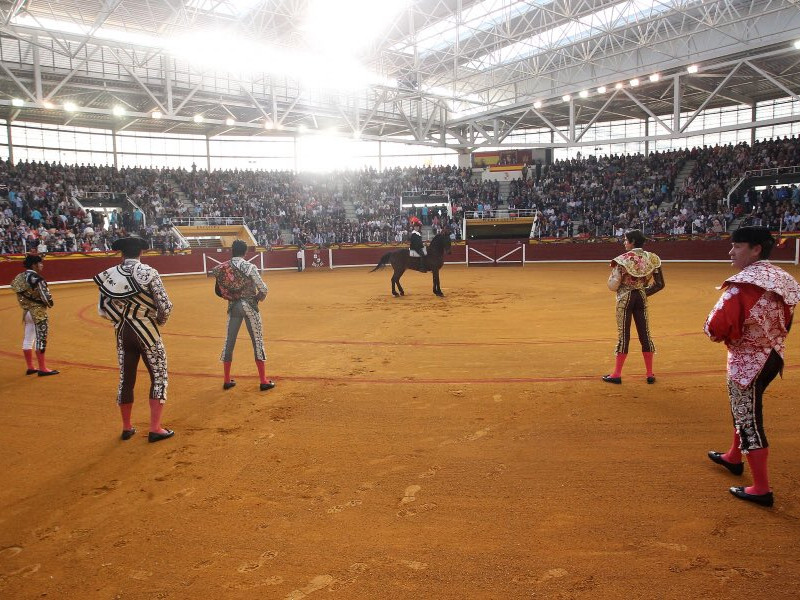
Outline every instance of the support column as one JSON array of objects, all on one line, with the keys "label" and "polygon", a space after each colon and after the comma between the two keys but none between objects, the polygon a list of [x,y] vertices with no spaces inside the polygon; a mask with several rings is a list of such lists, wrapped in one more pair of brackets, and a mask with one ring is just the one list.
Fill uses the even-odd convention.
[{"label": "support column", "polygon": [[14,154],[12,136],[12,132],[11,121],[7,120],[6,124],[7,132],[8,143],[9,159],[9,163],[12,167],[15,164],[14,159]]},{"label": "support column", "polygon": [[112,139],[113,161],[113,165],[115,169],[118,169],[118,162],[117,145],[116,130],[112,128]]},{"label": "support column", "polygon": [[210,144],[210,138],[208,134],[206,134],[206,148],[207,168],[207,172],[210,173],[211,171]]},{"label": "support column", "polygon": [[43,102],[42,80],[41,76],[40,53],[38,43],[38,35],[32,35],[32,53],[34,76],[35,97],[38,104]]},{"label": "support column", "polygon": [[681,128],[680,110],[681,102],[681,81],[680,77],[677,73],[674,77],[673,90],[673,133],[677,134]]},{"label": "support column", "polygon": [[[756,139],[756,128],[750,128],[750,144],[751,148],[755,143]],[[757,113],[757,109],[755,103],[751,108],[751,122],[756,122]]]},{"label": "support column", "polygon": [[[649,137],[649,128],[650,120],[649,116],[644,118],[644,134],[645,138]],[[650,139],[645,139],[644,146],[644,155],[645,157],[649,156],[650,152],[649,140]]]},{"label": "support column", "polygon": [[294,165],[293,169],[296,174],[298,171],[298,151],[297,153],[298,139],[296,134],[293,139],[293,163]]},{"label": "support column", "polygon": [[378,171],[382,173],[382,141],[378,141]]}]

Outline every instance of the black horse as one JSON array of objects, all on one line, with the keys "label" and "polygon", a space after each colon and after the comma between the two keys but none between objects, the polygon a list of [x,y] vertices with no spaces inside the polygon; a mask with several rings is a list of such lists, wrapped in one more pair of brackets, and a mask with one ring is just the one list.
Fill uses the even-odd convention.
[{"label": "black horse", "polygon": [[[423,258],[410,257],[408,249],[402,249],[386,253],[371,272],[381,268],[390,263],[394,271],[391,280],[393,296],[404,296],[404,291],[399,281],[404,272],[409,268],[421,272],[431,271],[433,279],[433,293],[439,296],[443,296],[440,286],[439,271],[444,263],[444,252],[451,253],[451,243],[449,232],[446,228],[443,232],[433,237],[427,249],[427,256]],[[424,260],[424,264],[420,263]]]}]

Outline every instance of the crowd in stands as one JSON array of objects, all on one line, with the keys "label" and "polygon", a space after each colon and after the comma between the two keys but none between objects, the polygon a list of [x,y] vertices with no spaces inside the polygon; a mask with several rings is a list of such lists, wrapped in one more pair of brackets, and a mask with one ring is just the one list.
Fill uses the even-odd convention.
[{"label": "crowd in stands", "polygon": [[[458,236],[466,213],[491,216],[505,200],[510,209],[530,209],[535,216],[535,235],[543,237],[593,237],[619,235],[634,227],[648,234],[723,233],[737,217],[785,231],[797,231],[800,226],[800,190],[797,185],[751,190],[730,206],[724,201],[729,191],[747,170],[800,165],[800,141],[794,137],[760,142],[638,155],[578,158],[524,170],[524,179],[512,181],[507,199],[500,198],[500,183],[484,180],[470,168],[433,167],[335,172],[327,175],[238,170],[212,171],[75,166],[47,163],[0,161],[0,253],[16,253],[36,248],[43,252],[107,250],[116,237],[136,232],[150,240],[153,247],[172,252],[180,243],[171,233],[171,220],[183,217],[241,217],[262,246],[281,244],[405,243],[409,235],[409,215],[414,214],[436,231],[448,226]],[[401,197],[412,200],[428,193],[449,196],[453,214],[438,206],[401,206]],[[676,177],[687,162],[694,166],[676,190]],[[80,206],[104,206],[103,210],[84,210]]]}]

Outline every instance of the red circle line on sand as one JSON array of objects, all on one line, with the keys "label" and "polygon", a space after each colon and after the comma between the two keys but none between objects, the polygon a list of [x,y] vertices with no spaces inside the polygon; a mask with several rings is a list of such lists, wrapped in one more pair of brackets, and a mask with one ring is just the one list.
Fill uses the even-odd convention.
[{"label": "red circle line on sand", "polygon": [[[292,343],[297,344],[371,346],[378,347],[385,346],[394,347],[398,346],[409,347],[473,347],[532,346],[586,343],[611,343],[608,338],[592,338],[557,340],[509,340],[489,342],[443,341],[431,342],[419,341],[391,341],[345,340],[317,340],[286,338],[269,338],[268,343]],[[161,336],[168,337],[185,337],[197,339],[210,339],[223,340],[225,336],[166,331]],[[96,305],[87,305],[78,311],[78,318],[83,321],[96,327],[102,327],[101,323],[86,316],[86,312]],[[698,332],[682,332],[664,335],[659,337],[687,337],[701,334]]]},{"label": "red circle line on sand", "polygon": [[[555,383],[589,381],[600,381],[600,375],[593,374],[562,377],[489,377],[480,379],[460,377],[456,379],[426,378],[414,377],[376,379],[366,378],[320,375],[274,375],[273,379],[280,381],[315,382],[338,382],[358,384],[431,384],[453,385],[458,384],[506,384]],[[118,373],[120,367],[84,363],[73,361],[53,359],[57,366],[69,366],[93,370],[100,370]],[[667,376],[720,376],[725,373],[718,369],[690,371],[677,371],[666,373]],[[183,377],[213,379],[222,379],[219,374],[196,372],[174,371],[170,370],[169,375]],[[0,350],[0,355],[18,359],[18,355],[4,350]],[[258,379],[254,376],[237,374],[237,378],[244,379]],[[800,365],[786,365],[784,369],[796,370]]]}]

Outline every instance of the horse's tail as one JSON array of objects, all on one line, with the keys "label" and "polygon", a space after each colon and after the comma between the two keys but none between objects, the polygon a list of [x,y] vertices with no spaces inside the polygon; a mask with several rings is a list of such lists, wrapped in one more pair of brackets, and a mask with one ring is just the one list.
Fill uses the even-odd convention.
[{"label": "horse's tail", "polygon": [[388,252],[382,256],[378,264],[369,272],[373,272],[384,267],[384,266],[390,262],[392,254],[392,252]]}]

